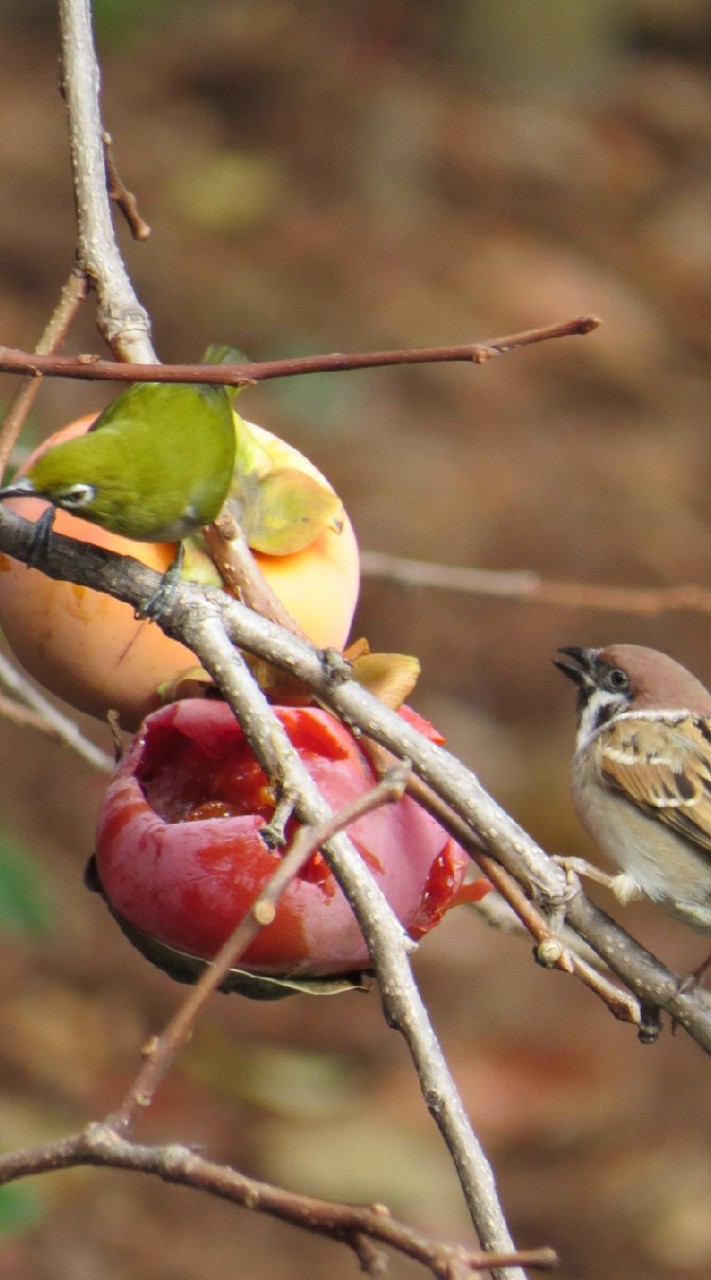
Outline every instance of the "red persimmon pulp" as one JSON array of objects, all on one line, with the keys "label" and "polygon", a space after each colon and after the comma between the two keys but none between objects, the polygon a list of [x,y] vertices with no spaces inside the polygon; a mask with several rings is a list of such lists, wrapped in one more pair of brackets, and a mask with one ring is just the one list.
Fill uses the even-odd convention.
[{"label": "red persimmon pulp", "polygon": [[[259,834],[274,812],[274,794],[229,707],[217,701],[194,699],[174,703],[148,717],[110,781],[99,819],[95,859],[104,893],[113,910],[129,924],[168,945],[202,958],[211,959],[262,889],[280,861],[281,851],[270,849]],[[348,829],[352,841],[409,934],[417,939],[437,924],[446,910],[457,901],[468,859],[464,851],[408,796],[362,817]],[[273,923],[264,927],[238,964],[260,973],[320,976],[368,968],[368,953],[353,913],[321,854],[317,852],[280,898]],[[371,788],[376,780],[372,766],[349,730],[327,712],[318,708],[278,707],[275,712],[327,803],[336,811]],[[442,739],[422,718],[404,708],[401,715],[438,742]],[[286,827],[287,840],[296,828],[293,818]]]}]

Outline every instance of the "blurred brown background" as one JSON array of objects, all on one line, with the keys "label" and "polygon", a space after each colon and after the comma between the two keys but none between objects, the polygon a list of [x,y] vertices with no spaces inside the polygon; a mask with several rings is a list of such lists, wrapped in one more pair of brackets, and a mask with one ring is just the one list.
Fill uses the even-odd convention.
[{"label": "blurred brown background", "polygon": [[[245,392],[241,408],[312,456],[344,497],[363,546],[455,565],[532,569],[551,578],[642,586],[708,581],[711,311],[711,5],[705,0],[439,0],[105,0],[97,5],[106,116],[121,171],[155,233],[144,246],[120,237],[163,360],[195,359],[210,340],[238,343],[253,357],[477,341],[592,310],[605,322],[594,335],[517,353],[482,367],[422,367],[296,379]],[[517,1240],[559,1248],[566,1280],[698,1280],[711,1274],[710,1062],[681,1034],[644,1049],[573,981],[537,970],[526,946],[456,912],[422,947],[417,970],[471,1115],[494,1161]],[[186,1140],[257,1175],[338,1199],[382,1201],[435,1235],[467,1239],[467,1222],[446,1156],[421,1102],[403,1044],[384,1026],[375,994],[265,1006],[219,997],[140,1129],[147,1140]],[[130,950],[80,879],[103,783],[67,752],[2,723],[2,828],[38,875],[49,904],[35,931],[1,936],[0,1142],[5,1149],[65,1132],[116,1103],[143,1043],[181,993]],[[642,619],[407,590],[366,579],[356,629],[377,647],[419,654],[424,671],[417,702],[500,800],[551,850],[589,852],[571,812],[566,781],[574,728],[571,692],[549,663],[558,644],[634,641],[666,649],[710,682],[709,618],[684,614]],[[321,1280],[356,1264],[332,1246],[203,1197],[126,1175],[84,1171],[24,1185],[0,1205],[0,1268],[6,1280],[202,1280],[228,1268],[231,1274]],[[34,344],[72,263],[73,219],[63,115],[56,84],[57,27],[47,0],[5,0],[0,13],[0,334],[7,345]],[[680,973],[698,963],[706,942],[647,906],[626,909],[624,922]],[[36,437],[101,404],[112,392],[61,381],[44,386],[30,425]],[[89,308],[72,339],[73,350],[98,349]],[[394,1278],[416,1271],[393,1261]]]}]

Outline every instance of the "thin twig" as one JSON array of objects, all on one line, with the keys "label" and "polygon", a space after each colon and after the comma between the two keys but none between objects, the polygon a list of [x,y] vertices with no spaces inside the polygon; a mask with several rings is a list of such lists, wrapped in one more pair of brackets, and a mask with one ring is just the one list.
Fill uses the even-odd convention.
[{"label": "thin twig", "polygon": [[[407,783],[407,792],[440,823],[443,828],[466,850],[514,913],[527,932],[537,942],[536,954],[539,962],[548,968],[556,968],[566,973],[575,974],[596,994],[603,1000],[618,1019],[639,1025],[641,1020],[639,1002],[611,982],[585,959],[562,941],[558,924],[551,921],[528,897],[517,880],[482,847],[481,839],[473,833],[470,826],[419,777],[411,775]],[[384,775],[396,758],[379,744],[364,738],[362,744],[378,773]]]},{"label": "thin twig", "polygon": [[408,784],[407,791],[431,813],[470,854],[486,877],[509,905],[535,942],[537,959],[545,967],[576,975],[595,994],[599,996],[617,1019],[639,1026],[641,1019],[639,1001],[613,983],[561,939],[559,931],[532,901],[515,878],[498,862],[481,848],[480,842],[472,833],[470,827],[419,778],[412,778]]},{"label": "thin twig", "polygon": [[457,362],[481,365],[495,356],[537,343],[563,337],[588,334],[601,322],[591,315],[561,323],[525,331],[479,344],[346,354],[335,353],[299,358],[216,366],[200,364],[171,365],[165,364],[109,362],[90,355],[76,357],[34,356],[17,349],[0,346],[0,372],[31,374],[35,373],[88,380],[179,382],[200,382],[240,387],[267,380],[316,373],[351,371],[378,367]]},{"label": "thin twig", "polygon": [[317,850],[332,837],[372,810],[401,798],[408,772],[401,764],[360,797],[317,826],[301,828],[273,874],[248,911],[232,932],[209,967],[205,970],[160,1035],[152,1038],[150,1045],[144,1052],[144,1060],[139,1072],[119,1106],[107,1121],[114,1129],[126,1129],[134,1119],[137,1107],[149,1107],[157,1088],[167,1072],[177,1052],[189,1039],[198,1016],[211,996],[263,927],[274,919],[276,904],[296,875]]},{"label": "thin twig", "polygon": [[[74,270],[69,277],[62,290],[56,307],[36,347],[36,354],[52,353],[61,345],[87,293],[86,278],[82,272]],[[17,438],[40,389],[41,379],[32,374],[21,381],[6,412],[0,433],[0,478],[4,474]]]},{"label": "thin twig", "polygon": [[97,325],[112,351],[128,360],[152,361],[156,359],[150,338],[150,320],[134,291],[115,238],[106,183],[104,136],[99,99],[100,79],[93,38],[90,0],[59,0],[62,46],[62,87],[67,109],[71,163],[77,222],[77,260],[96,293],[98,306]]},{"label": "thin twig", "polygon": [[128,190],[121,178],[115,159],[113,151],[113,140],[109,132],[104,132],[103,139],[108,196],[120,209],[135,240],[142,241],[146,240],[151,234],[151,228],[144,220],[140,214],[134,193]]},{"label": "thin twig", "polygon": [[[36,717],[33,726],[54,737],[73,750],[91,767],[101,772],[111,772],[114,767],[114,760],[83,735],[75,722],[61,712],[19,672],[5,656],[0,653],[0,684],[28,709],[31,717]],[[11,707],[3,707],[3,713],[11,718],[20,719]],[[32,722],[25,717],[24,723]]]},{"label": "thin twig", "polygon": [[550,1248],[493,1254],[432,1241],[392,1217],[384,1205],[353,1206],[316,1199],[282,1189],[246,1176],[226,1166],[210,1162],[183,1145],[147,1146],[130,1142],[106,1124],[93,1124],[80,1132],[42,1147],[0,1156],[0,1184],[59,1169],[90,1165],[114,1168],[158,1176],[162,1181],[206,1191],[230,1202],[342,1243],[359,1252],[359,1240],[364,1237],[386,1246],[426,1267],[439,1280],[446,1280],[459,1266],[465,1274],[472,1271],[502,1269],[518,1266],[549,1268],[556,1266],[558,1258]]},{"label": "thin twig", "polygon": [[658,588],[624,587],[548,580],[531,571],[502,571],[441,565],[378,552],[363,551],[361,555],[361,569],[365,575],[382,579],[403,587],[441,590],[535,604],[544,604],[573,609],[591,609],[651,616],[667,612],[693,611],[711,613],[711,589],[689,584]]}]

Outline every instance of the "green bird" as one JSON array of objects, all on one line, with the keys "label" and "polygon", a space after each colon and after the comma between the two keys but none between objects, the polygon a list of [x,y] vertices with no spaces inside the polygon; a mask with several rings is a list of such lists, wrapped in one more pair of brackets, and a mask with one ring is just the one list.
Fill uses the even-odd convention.
[{"label": "green bird", "polygon": [[[37,545],[45,545],[50,535],[55,508],[60,508],[127,538],[147,542],[178,542],[178,553],[157,594],[141,613],[156,617],[180,572],[182,540],[216,519],[228,495],[235,459],[235,432],[232,403],[235,390],[221,385],[147,382],[130,385],[102,413],[86,435],[57,444],[41,455],[21,478],[0,490],[0,498],[37,496],[53,504],[37,524]],[[237,355],[229,348],[209,348],[204,362],[221,363]]]}]

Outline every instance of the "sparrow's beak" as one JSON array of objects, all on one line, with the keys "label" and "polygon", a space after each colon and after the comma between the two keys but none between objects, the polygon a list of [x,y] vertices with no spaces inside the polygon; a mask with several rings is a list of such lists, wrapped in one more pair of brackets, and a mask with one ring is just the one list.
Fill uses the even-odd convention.
[{"label": "sparrow's beak", "polygon": [[569,662],[553,658],[553,664],[567,677],[581,689],[589,689],[595,684],[594,677],[595,661],[597,650],[588,648],[570,647],[562,647],[556,651],[573,661]]},{"label": "sparrow's beak", "polygon": [[19,479],[15,482],[3,488],[0,488],[0,501],[8,498],[37,496],[37,492],[33,483],[29,478],[25,477]]}]

